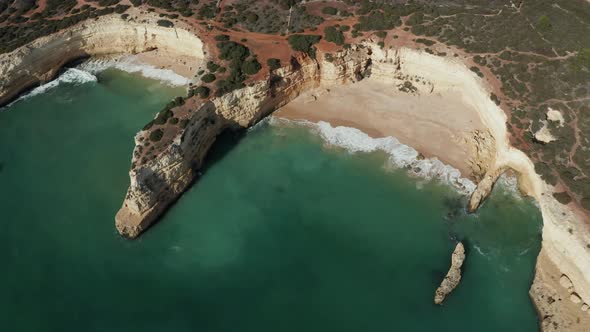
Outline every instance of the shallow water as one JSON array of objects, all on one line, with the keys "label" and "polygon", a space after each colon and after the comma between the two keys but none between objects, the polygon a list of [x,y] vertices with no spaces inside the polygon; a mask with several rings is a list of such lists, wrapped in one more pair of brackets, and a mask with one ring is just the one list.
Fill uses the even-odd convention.
[{"label": "shallow water", "polygon": [[[63,83],[47,92],[16,103],[0,112],[0,228],[0,258],[6,267],[0,275],[2,329],[8,331],[198,331],[537,331],[537,321],[527,293],[540,243],[541,216],[535,205],[498,188],[477,215],[464,215],[465,198],[446,185],[409,177],[404,170],[391,170],[383,153],[349,153],[343,149],[326,146],[319,136],[304,126],[262,124],[242,135],[225,134],[216,145],[202,177],[155,226],[134,242],[120,238],[114,228],[114,216],[125,194],[134,134],[172,97],[183,92],[130,74],[109,70],[99,75],[99,81],[82,84]],[[462,283],[440,308],[432,303],[434,292],[448,269],[455,239],[466,241],[468,253]]]}]

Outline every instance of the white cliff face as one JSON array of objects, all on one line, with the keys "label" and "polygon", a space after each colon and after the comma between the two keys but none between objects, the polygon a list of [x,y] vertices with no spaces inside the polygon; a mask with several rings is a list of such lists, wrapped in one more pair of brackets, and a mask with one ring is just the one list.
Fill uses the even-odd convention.
[{"label": "white cliff face", "polygon": [[12,99],[24,90],[38,84],[52,79],[60,68],[69,62],[82,57],[109,54],[116,54],[120,53],[133,54],[155,49],[163,49],[171,54],[192,58],[196,60],[204,58],[203,44],[197,36],[183,29],[160,27],[155,23],[157,16],[145,16],[141,18],[144,23],[138,23],[121,19],[119,15],[107,15],[94,20],[85,21],[65,30],[39,39],[12,52],[0,55],[0,105],[4,104]]}]

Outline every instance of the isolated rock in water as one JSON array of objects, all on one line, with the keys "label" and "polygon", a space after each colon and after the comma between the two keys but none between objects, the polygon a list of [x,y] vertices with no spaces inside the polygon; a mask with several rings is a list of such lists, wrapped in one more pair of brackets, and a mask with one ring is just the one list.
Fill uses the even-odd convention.
[{"label": "isolated rock in water", "polygon": [[447,274],[441,284],[438,288],[435,293],[434,302],[436,304],[440,304],[444,301],[445,297],[449,294],[456,288],[459,283],[461,279],[461,267],[465,259],[465,252],[464,247],[462,243],[458,243],[452,255],[452,261],[451,266]]}]

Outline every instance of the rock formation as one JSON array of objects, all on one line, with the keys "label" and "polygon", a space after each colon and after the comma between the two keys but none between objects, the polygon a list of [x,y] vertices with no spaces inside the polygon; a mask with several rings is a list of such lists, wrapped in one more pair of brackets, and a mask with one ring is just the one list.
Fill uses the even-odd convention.
[{"label": "rock formation", "polygon": [[133,54],[156,49],[164,49],[173,54],[196,59],[204,59],[203,44],[199,38],[185,29],[179,28],[167,28],[156,25],[157,16],[144,15],[141,23],[125,20],[116,15],[108,15],[78,24],[68,29],[36,40],[9,53],[1,54],[0,59],[0,106],[6,104],[25,90],[53,79],[62,67],[70,62],[84,57],[111,54]]},{"label": "rock formation", "polygon": [[451,262],[451,266],[447,274],[438,288],[435,293],[434,302],[436,304],[441,304],[444,300],[458,285],[461,279],[461,268],[463,263],[465,259],[465,252],[463,244],[460,241],[456,246],[452,254]]},{"label": "rock formation", "polygon": [[[590,302],[590,234],[582,219],[552,197],[553,188],[542,181],[535,171],[534,165],[524,153],[510,145],[506,128],[507,116],[490,98],[490,90],[479,77],[468,69],[459,57],[443,57],[405,48],[383,49],[374,43],[369,42],[335,53],[333,62],[321,61],[303,57],[276,72],[279,80],[267,78],[201,105],[195,109],[186,128],[168,141],[166,148],[156,156],[129,171],[131,183],[123,205],[116,218],[117,229],[125,236],[134,237],[156,220],[171,203],[178,198],[191,182],[217,135],[226,128],[248,127],[309,88],[349,83],[368,77],[392,83],[394,87],[405,82],[404,76],[421,77],[416,87],[422,93],[435,93],[442,88],[459,90],[466,103],[475,109],[493,140],[486,141],[485,161],[472,161],[483,178],[470,201],[469,210],[475,210],[490,192],[497,177],[506,169],[512,169],[518,174],[521,191],[536,198],[543,216],[542,254],[545,259],[538,259],[535,282],[530,293],[551,294],[552,290],[548,283],[537,283],[537,276],[559,279],[564,273],[575,286],[576,295],[583,304]],[[81,57],[113,53],[133,53],[160,48],[183,55],[200,58],[204,56],[203,45],[199,38],[180,26],[176,28],[159,27],[155,23],[156,17],[133,21],[123,20],[117,14],[87,21],[35,41],[12,52],[0,55],[0,105],[7,103],[24,90],[52,78],[65,63]],[[531,295],[539,310],[543,304],[538,296]],[[145,131],[136,135],[136,142],[146,136]],[[554,264],[556,269],[548,269],[549,264]],[[548,120],[553,122],[553,115]]]}]

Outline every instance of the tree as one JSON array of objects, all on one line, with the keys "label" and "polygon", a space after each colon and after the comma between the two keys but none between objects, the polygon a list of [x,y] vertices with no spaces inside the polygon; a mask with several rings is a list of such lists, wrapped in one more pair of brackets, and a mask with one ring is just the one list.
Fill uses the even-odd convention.
[{"label": "tree", "polygon": [[281,68],[281,64],[279,59],[273,58],[269,58],[267,61],[267,66],[268,66],[270,70],[275,70]]}]

